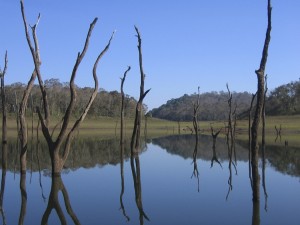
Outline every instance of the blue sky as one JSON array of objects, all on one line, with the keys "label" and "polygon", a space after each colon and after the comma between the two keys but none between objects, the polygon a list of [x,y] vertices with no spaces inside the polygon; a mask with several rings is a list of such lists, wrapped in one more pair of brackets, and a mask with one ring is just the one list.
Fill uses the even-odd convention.
[{"label": "blue sky", "polygon": [[[94,86],[91,74],[92,66],[97,55],[104,47],[113,31],[117,30],[110,49],[99,64],[98,70],[100,87],[109,91],[120,90],[120,79],[129,64],[133,69],[129,72],[124,88],[125,92],[131,96],[137,98],[139,94],[139,71],[137,41],[134,25],[139,28],[142,39],[142,44],[144,71],[146,75],[145,88],[151,90],[143,102],[151,109],[160,106],[170,99],[197,92],[197,86],[203,92],[226,90],[226,82],[232,91],[241,91],[256,92],[256,76],[254,71],[259,67],[267,23],[267,0],[143,0],[111,0],[107,1],[91,0],[24,0],[26,14],[28,23],[34,24],[39,13],[41,13],[41,18],[37,31],[40,47],[43,79],[59,78],[61,82],[68,82],[78,52],[82,49],[89,25],[95,17],[99,18],[93,33],[87,54],[77,74],[76,83],[79,87]],[[269,89],[273,89],[278,86],[300,78],[300,0],[272,0],[273,19],[270,48],[266,71],[269,77],[268,81]],[[7,50],[9,63],[6,80],[7,84],[18,82],[27,83],[33,68],[33,62],[26,42],[20,8],[20,2],[16,0],[0,0],[1,13],[0,18],[1,37],[0,46],[0,64],[3,69],[5,49]]]}]

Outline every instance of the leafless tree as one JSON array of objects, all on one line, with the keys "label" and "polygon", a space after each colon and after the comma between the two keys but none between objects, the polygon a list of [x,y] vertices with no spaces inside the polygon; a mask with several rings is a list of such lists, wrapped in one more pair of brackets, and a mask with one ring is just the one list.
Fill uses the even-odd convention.
[{"label": "leafless tree", "polygon": [[5,60],[3,72],[0,68],[1,87],[1,91],[2,109],[2,173],[1,182],[0,203],[0,211],[2,218],[3,224],[6,224],[6,220],[4,211],[3,206],[3,202],[5,186],[6,177],[7,163],[7,116],[6,103],[5,82],[5,76],[7,69],[8,61],[7,56],[7,52],[6,50],[5,56]]},{"label": "leafless tree", "polygon": [[142,40],[138,29],[135,25],[136,34],[137,32],[138,44],[139,59],[140,77],[140,94],[139,99],[136,106],[135,118],[133,131],[131,141],[131,151],[133,155],[134,151],[136,153],[138,152],[140,145],[140,140],[141,124],[142,114],[143,104],[143,100],[146,96],[150,90],[149,88],[145,93],[144,88],[144,84],[145,76],[143,68],[142,48]]},{"label": "leafless tree", "polygon": [[108,43],[101,53],[98,56],[94,64],[93,69],[94,88],[89,100],[80,116],[69,129],[70,120],[76,101],[76,87],[74,82],[77,72],[79,66],[87,51],[91,34],[97,21],[96,17],[90,25],[82,52],[79,52],[74,66],[72,72],[69,85],[70,85],[70,94],[71,98],[65,114],[64,114],[61,128],[56,139],[54,141],[49,128],[49,105],[47,97],[47,93],[43,82],[40,68],[41,62],[40,58],[38,40],[36,34],[36,25],[32,27],[32,34],[34,42],[34,46],[31,42],[28,30],[24,9],[23,0],[21,0],[21,8],[27,42],[34,62],[35,68],[34,72],[38,78],[40,90],[41,90],[43,102],[43,110],[44,116],[38,106],[37,110],[42,129],[43,134],[47,142],[51,159],[52,167],[52,174],[60,174],[61,171],[69,154],[71,143],[74,137],[74,133],[79,127],[86,116],[98,92],[97,66],[99,61],[109,48],[114,32],[112,35]]},{"label": "leafless tree", "polygon": [[258,169],[258,149],[259,151],[258,142],[258,134],[259,126],[263,108],[264,100],[264,92],[265,84],[264,80],[266,63],[267,63],[268,53],[269,44],[271,39],[271,17],[272,13],[271,0],[268,0],[268,5],[267,9],[268,13],[268,23],[267,28],[264,45],[259,69],[255,71],[257,78],[257,100],[255,112],[252,124],[251,131],[251,162],[252,168],[253,190],[253,201],[259,201],[259,189],[260,179]]}]

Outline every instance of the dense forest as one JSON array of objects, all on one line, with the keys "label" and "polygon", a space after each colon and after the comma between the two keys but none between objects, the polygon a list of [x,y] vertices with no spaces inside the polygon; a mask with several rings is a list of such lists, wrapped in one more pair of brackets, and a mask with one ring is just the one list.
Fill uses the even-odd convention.
[{"label": "dense forest", "polygon": [[[51,116],[58,117],[63,116],[68,106],[70,100],[70,96],[69,83],[62,83],[57,79],[49,79],[44,82],[48,94],[49,108]],[[120,116],[121,99],[121,95],[119,92],[115,91],[108,92],[103,89],[100,89],[96,98],[94,102],[91,107],[88,115],[91,117],[97,117],[101,116],[114,117]],[[27,85],[20,83],[14,83],[5,87],[7,102],[7,107],[8,113],[16,113],[16,107],[21,100],[25,89]],[[76,87],[77,95],[77,103],[74,109],[74,116],[80,115],[89,99],[91,93],[93,89],[89,87],[79,88],[81,87]],[[33,110],[35,111],[36,106],[40,106],[42,103],[42,98],[40,90],[38,85],[35,85],[32,90],[31,97],[28,102],[28,106],[29,112],[33,105]],[[125,95],[125,117],[134,117],[135,113],[135,109],[137,101],[132,97]]]},{"label": "dense forest", "polygon": [[[292,115],[300,113],[300,80],[282,85],[267,93],[266,106],[266,115]],[[190,95],[185,94],[181,97],[167,101],[167,103],[150,111],[153,117],[176,121],[192,121],[193,105],[197,100],[198,94],[195,93]],[[227,119],[228,113],[228,92],[220,91],[222,92],[209,92],[200,94],[199,120],[222,120]],[[116,117],[120,117],[121,95],[118,91],[107,91],[101,88],[89,112],[89,116],[95,118],[101,116]],[[70,96],[69,83],[62,83],[57,79],[50,79],[45,81],[45,85],[48,90],[48,95],[50,107],[50,112],[52,116],[59,117],[63,115],[68,105]],[[21,83],[14,83],[10,85],[6,85],[7,105],[8,113],[16,113],[16,101],[20,102],[26,85]],[[237,107],[236,112],[239,118],[243,118],[247,114],[252,98],[252,94],[248,92],[236,93],[238,92],[232,92],[233,97],[232,101]],[[74,111],[75,115],[80,114],[92,91],[92,88],[86,87],[83,88],[77,87],[77,99],[78,103]],[[137,100],[130,96],[126,95],[125,100],[125,117],[134,117]],[[35,107],[41,104],[41,96],[38,84],[32,89],[31,99],[28,103],[28,108],[31,109],[31,104]],[[144,112],[147,112],[147,106],[144,104]]]},{"label": "dense forest", "polygon": [[[298,81],[294,81],[284,85],[282,85],[268,92],[266,99],[266,115],[292,115],[300,113],[300,80]],[[193,105],[197,100],[198,94],[195,93],[190,95],[186,94],[178,98],[169,100],[166,104],[152,110],[151,113],[153,117],[177,121],[188,121],[192,120]],[[228,118],[228,93],[223,91],[219,92],[209,92],[200,94],[199,120],[223,120]],[[244,92],[242,93],[232,92],[232,101],[236,107],[236,113],[239,118],[244,118],[248,113],[252,97],[252,93]]]}]

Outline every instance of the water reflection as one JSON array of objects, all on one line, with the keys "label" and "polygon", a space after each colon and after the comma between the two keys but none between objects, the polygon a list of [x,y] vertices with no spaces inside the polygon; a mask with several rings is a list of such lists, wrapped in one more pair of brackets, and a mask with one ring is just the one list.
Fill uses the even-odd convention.
[{"label": "water reflection", "polygon": [[120,208],[122,211],[124,217],[126,218],[127,222],[130,221],[130,217],[127,215],[123,201],[123,197],[125,189],[124,172],[124,157],[125,145],[123,140],[121,138],[120,145],[120,166],[121,184],[121,190],[119,200],[120,198]]},{"label": "water reflection", "polygon": [[21,201],[21,205],[19,219],[19,225],[23,225],[26,213],[27,203],[27,199],[26,182],[26,173],[21,173],[20,176],[20,185]]},{"label": "water reflection", "polygon": [[0,212],[2,217],[2,221],[3,225],[6,225],[6,220],[3,203],[4,199],[5,185],[6,178],[7,164],[7,143],[6,141],[2,141],[2,171],[1,182],[0,199]]},{"label": "water reflection", "polygon": [[59,202],[59,192],[61,192],[62,193],[66,209],[72,220],[76,225],[80,225],[80,223],[77,217],[72,208],[67,190],[65,187],[63,182],[61,176],[52,176],[52,180],[51,189],[50,193],[47,207],[43,215],[41,223],[42,225],[46,225],[48,222],[49,216],[53,209],[55,210],[58,216],[61,223],[62,224],[67,224],[65,216]]}]

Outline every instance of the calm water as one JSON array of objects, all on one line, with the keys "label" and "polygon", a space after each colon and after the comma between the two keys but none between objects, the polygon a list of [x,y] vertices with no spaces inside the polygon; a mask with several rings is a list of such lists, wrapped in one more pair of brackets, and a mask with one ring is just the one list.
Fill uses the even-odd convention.
[{"label": "calm water", "polygon": [[[217,224],[244,225],[248,224],[293,225],[300,225],[300,149],[291,147],[277,147],[269,145],[266,149],[266,162],[264,182],[260,167],[261,180],[260,205],[252,205],[252,190],[250,185],[247,143],[236,142],[236,154],[230,167],[228,156],[228,151],[225,140],[218,138],[214,156],[212,146],[212,138],[208,136],[201,136],[198,150],[197,167],[199,175],[194,174],[194,165],[192,157],[195,143],[193,136],[188,135],[182,136],[172,136],[148,140],[143,145],[143,149],[139,156],[131,159],[129,148],[125,146],[124,163],[121,164],[119,145],[116,140],[99,140],[92,138],[76,140],[73,151],[61,176],[53,179],[49,176],[50,162],[46,146],[42,145],[38,146],[33,145],[28,154],[28,171],[25,177],[13,171],[18,171],[17,152],[15,144],[9,144],[8,169],[1,183],[5,180],[5,188],[3,194],[3,210],[0,224],[26,224],[31,225],[44,223],[48,219],[48,224],[61,224],[61,220],[65,220],[67,224],[102,224],[106,225],[129,224],[178,225],[187,224],[192,225],[204,224],[212,225]],[[220,162],[212,161],[213,156]]]}]

